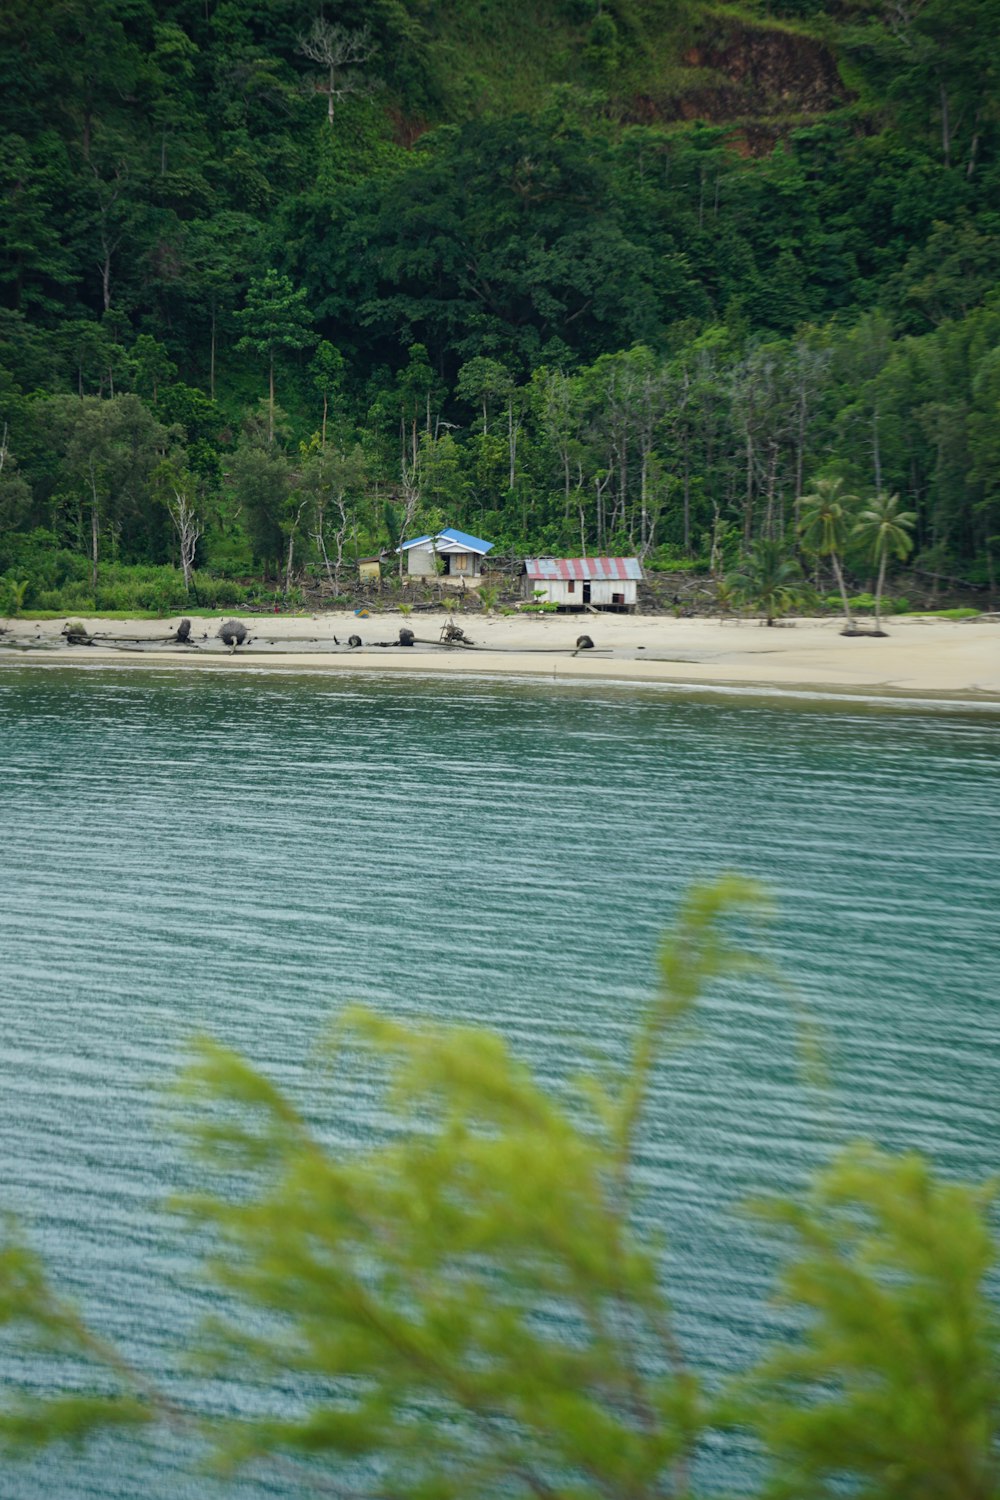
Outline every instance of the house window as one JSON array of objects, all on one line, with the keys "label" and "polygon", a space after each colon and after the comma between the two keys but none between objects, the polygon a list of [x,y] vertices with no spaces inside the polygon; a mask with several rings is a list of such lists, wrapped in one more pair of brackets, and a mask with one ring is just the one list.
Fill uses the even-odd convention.
[{"label": "house window", "polygon": [[452,555],[452,567],[454,572],[468,572],[469,554],[458,553]]},{"label": "house window", "polygon": [[569,580],[568,585],[568,592],[571,594],[575,592],[575,580]]}]

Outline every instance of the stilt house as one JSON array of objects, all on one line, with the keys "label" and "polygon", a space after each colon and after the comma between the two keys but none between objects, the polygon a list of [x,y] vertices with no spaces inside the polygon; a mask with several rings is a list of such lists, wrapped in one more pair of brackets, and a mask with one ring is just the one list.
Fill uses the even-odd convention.
[{"label": "stilt house", "polygon": [[619,558],[598,557],[565,559],[526,559],[524,566],[524,594],[526,599],[554,603],[566,609],[582,609],[586,607],[627,612],[635,610],[637,599],[637,585],[642,579],[642,569],[637,557]]}]

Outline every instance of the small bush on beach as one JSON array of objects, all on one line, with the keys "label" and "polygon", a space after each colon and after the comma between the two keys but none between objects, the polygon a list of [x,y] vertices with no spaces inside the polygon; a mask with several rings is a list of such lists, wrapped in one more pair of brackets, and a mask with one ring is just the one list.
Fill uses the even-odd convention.
[{"label": "small bush on beach", "polygon": [[[907,598],[901,596],[897,598],[883,597],[881,604],[881,613],[888,615],[900,614],[909,612],[910,602]],[[849,603],[852,610],[857,613],[873,613],[875,609],[875,596],[869,592],[863,592],[850,598]],[[832,596],[827,598],[826,602],[831,603]]]}]

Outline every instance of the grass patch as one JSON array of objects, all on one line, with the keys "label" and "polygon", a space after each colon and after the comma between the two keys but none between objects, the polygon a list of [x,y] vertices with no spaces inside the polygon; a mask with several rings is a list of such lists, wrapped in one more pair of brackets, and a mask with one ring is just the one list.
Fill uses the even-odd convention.
[{"label": "grass patch", "polygon": [[[71,610],[22,610],[16,618],[21,621],[48,621],[65,618],[94,619],[124,621],[165,620],[184,617],[222,620],[241,613],[240,605],[229,608],[182,607],[169,610],[145,610],[141,609],[107,610],[96,608],[75,608]],[[313,610],[280,610],[276,616],[271,609],[248,608],[244,606],[243,611],[259,618],[311,618]]]},{"label": "grass patch", "polygon": [[978,617],[982,612],[979,608],[965,606],[967,607],[955,607],[932,611],[911,611],[907,612],[910,617],[919,618],[936,618],[952,620],[963,620]]},{"label": "grass patch", "polygon": [[[166,619],[172,616],[161,611],[134,609],[136,610],[116,610],[84,609],[75,606],[72,610],[22,610],[16,618],[23,621],[48,621],[65,618],[83,619],[146,620]],[[183,611],[172,611],[173,616]]]}]

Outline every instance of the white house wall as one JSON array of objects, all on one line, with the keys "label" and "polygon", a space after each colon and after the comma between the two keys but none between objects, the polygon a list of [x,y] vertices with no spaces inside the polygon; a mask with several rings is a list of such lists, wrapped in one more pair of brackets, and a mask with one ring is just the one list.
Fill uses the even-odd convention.
[{"label": "white house wall", "polygon": [[593,581],[590,587],[591,591],[590,602],[596,606],[605,605],[610,605],[614,602],[614,596],[618,595],[625,605],[630,605],[636,603],[637,593],[637,586],[634,581],[626,580],[610,580],[606,581]]},{"label": "white house wall", "polygon": [[407,570],[410,575],[423,577],[435,575],[437,571],[434,554],[430,547],[414,546],[409,549],[407,555]]},{"label": "white house wall", "polygon": [[[571,589],[570,580],[548,579],[534,579],[526,577],[524,592],[527,599],[553,603],[565,607],[584,607],[584,581],[573,580],[575,586]],[[631,580],[595,580],[590,583],[590,603],[596,607],[613,605],[615,595],[619,595],[625,606],[635,605],[637,598],[637,583]]]},{"label": "white house wall", "polygon": [[559,580],[525,578],[525,595],[529,600],[535,599],[541,602],[550,602],[562,605],[567,605],[582,602],[582,584],[578,583],[573,594],[569,593],[569,585],[567,581]]}]

